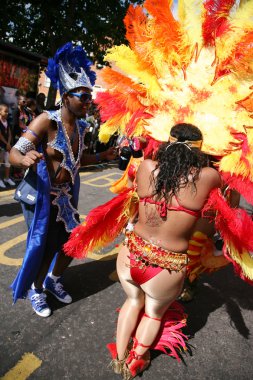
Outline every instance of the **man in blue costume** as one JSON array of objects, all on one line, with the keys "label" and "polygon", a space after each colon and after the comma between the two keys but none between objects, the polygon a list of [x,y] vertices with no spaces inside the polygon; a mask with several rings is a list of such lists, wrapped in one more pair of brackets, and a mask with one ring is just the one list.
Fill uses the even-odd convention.
[{"label": "man in blue costume", "polygon": [[[29,227],[26,252],[21,269],[12,285],[14,303],[19,298],[24,298],[28,295],[34,310],[39,316],[46,317],[50,315],[51,311],[46,301],[45,289],[51,293],[59,300],[64,303],[70,303],[73,299],[64,289],[60,279],[64,271],[71,262],[71,258],[64,255],[61,247],[68,239],[70,233],[79,223],[79,216],[76,210],[80,185],[78,170],[81,166],[115,158],[115,152],[113,148],[99,154],[93,155],[83,154],[83,138],[87,124],[84,119],[92,98],[91,93],[95,80],[95,74],[90,68],[91,63],[87,58],[85,51],[80,46],[74,47],[69,42],[57,51],[54,57],[48,61],[47,75],[51,80],[53,85],[60,90],[62,105],[59,110],[45,112],[38,116],[29,126],[27,130],[12,149],[10,155],[11,164],[20,168],[36,171],[37,189],[36,205],[32,206],[21,202],[26,221]],[[54,265],[52,263],[57,252],[58,252]]]}]

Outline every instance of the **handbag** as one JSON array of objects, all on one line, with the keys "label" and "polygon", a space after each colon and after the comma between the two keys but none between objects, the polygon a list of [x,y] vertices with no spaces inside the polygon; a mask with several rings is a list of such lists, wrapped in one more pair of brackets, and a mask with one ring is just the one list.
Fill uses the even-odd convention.
[{"label": "handbag", "polygon": [[27,173],[15,190],[14,199],[15,200],[20,202],[24,202],[26,204],[31,205],[35,205],[37,200],[38,195],[37,184],[37,173],[35,172],[31,169],[29,169]]}]

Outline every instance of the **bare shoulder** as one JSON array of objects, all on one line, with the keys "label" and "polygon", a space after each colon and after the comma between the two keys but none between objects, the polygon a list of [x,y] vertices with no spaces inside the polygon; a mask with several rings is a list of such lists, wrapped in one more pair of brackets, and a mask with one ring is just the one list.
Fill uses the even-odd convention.
[{"label": "bare shoulder", "polygon": [[142,161],[138,169],[138,173],[141,174],[148,174],[146,173],[151,172],[156,168],[157,162],[150,159],[145,159],[147,160]]},{"label": "bare shoulder", "polygon": [[34,128],[39,131],[47,131],[51,124],[51,121],[48,116],[46,112],[44,112],[38,116],[30,123],[29,127],[30,129],[34,129]]},{"label": "bare shoulder", "polygon": [[[41,138],[47,133],[50,128],[52,122],[49,118],[47,114],[48,113],[43,112],[43,113],[36,117],[29,125],[29,130],[30,130],[34,132]],[[33,139],[30,134],[26,132],[23,136],[28,138],[29,140],[33,140]]]},{"label": "bare shoulder", "polygon": [[205,185],[210,187],[211,188],[220,187],[221,185],[221,178],[219,172],[213,168],[207,167],[206,167],[202,169],[200,175],[200,182],[204,183]]},{"label": "bare shoulder", "polygon": [[152,193],[152,173],[156,168],[156,161],[153,161],[149,159],[145,160],[141,163],[137,172],[137,180],[138,192],[139,196],[143,197],[146,196],[150,196]]}]

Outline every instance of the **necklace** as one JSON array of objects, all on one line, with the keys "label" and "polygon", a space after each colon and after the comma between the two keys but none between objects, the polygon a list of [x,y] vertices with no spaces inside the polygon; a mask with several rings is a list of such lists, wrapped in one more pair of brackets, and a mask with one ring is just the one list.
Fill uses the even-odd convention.
[{"label": "necklace", "polygon": [[[60,114],[60,119],[62,124],[63,130],[66,140],[70,156],[71,160],[75,165],[79,162],[81,146],[81,140],[80,136],[79,125],[77,121],[74,123],[76,123],[76,127],[73,132],[70,138],[68,134],[64,123],[62,119],[62,114]],[[77,159],[75,159],[75,158],[72,147],[76,134],[76,130],[78,131],[79,143],[79,145]]]}]

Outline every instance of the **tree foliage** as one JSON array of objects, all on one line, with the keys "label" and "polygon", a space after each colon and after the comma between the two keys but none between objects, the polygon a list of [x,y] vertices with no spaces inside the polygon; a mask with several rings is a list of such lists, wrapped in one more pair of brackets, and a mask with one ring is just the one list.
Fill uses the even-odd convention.
[{"label": "tree foliage", "polygon": [[21,1],[5,0],[1,3],[0,22],[0,38],[6,42],[12,42],[16,45],[48,57],[53,55],[58,47],[69,41],[80,42],[85,48],[89,54],[93,56],[96,61],[101,63],[103,56],[105,50],[114,44],[119,44],[125,42],[124,37],[125,33],[123,21],[127,9],[130,3],[142,3],[142,1],[120,0],[41,0]]}]

